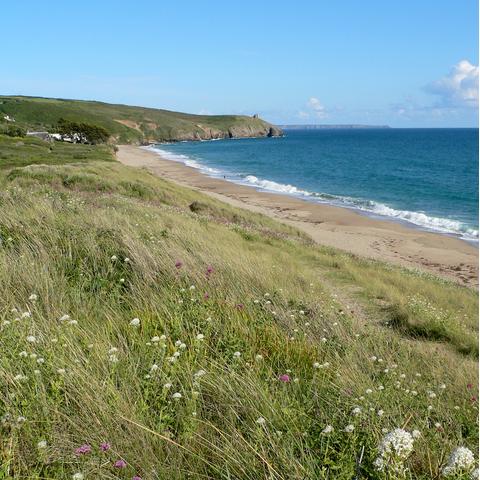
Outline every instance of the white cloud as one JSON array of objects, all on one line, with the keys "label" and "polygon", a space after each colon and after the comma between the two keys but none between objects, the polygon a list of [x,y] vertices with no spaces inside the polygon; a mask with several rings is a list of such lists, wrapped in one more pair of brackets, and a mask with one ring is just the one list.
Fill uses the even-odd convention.
[{"label": "white cloud", "polygon": [[468,60],[462,60],[453,67],[449,74],[429,84],[425,88],[426,91],[439,97],[439,104],[442,106],[457,107],[471,107],[478,108],[479,94],[479,67],[471,64]]},{"label": "white cloud", "polygon": [[327,117],[327,112],[324,105],[322,105],[319,99],[315,97],[310,97],[307,103],[307,106],[313,111],[314,115],[318,118],[323,118]]},{"label": "white cloud", "polygon": [[305,119],[310,118],[310,114],[307,112],[302,110],[297,113],[297,117],[302,118],[300,119]]}]

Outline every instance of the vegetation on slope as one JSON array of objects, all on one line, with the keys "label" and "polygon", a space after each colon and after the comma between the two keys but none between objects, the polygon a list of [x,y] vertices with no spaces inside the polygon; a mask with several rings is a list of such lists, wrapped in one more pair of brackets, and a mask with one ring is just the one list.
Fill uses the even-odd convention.
[{"label": "vegetation on slope", "polygon": [[259,118],[237,115],[195,115],[158,109],[104,103],[100,102],[15,96],[17,97],[0,96],[0,122],[5,114],[15,119],[16,123],[31,130],[50,130],[55,129],[59,121],[63,119],[73,122],[95,125],[104,128],[117,143],[140,143],[150,141],[167,141],[204,139],[230,137],[276,135],[281,134],[281,130]]},{"label": "vegetation on slope", "polygon": [[[3,137],[0,143],[0,333],[1,419],[0,454],[2,478],[207,479],[385,479],[404,478],[398,466],[405,467],[406,478],[437,479],[447,464],[449,452],[460,445],[477,450],[477,294],[473,291],[424,274],[356,258],[336,250],[318,247],[297,231],[253,212],[242,211],[139,170],[119,165],[102,146],[62,145],[63,150],[52,155],[33,144]],[[413,449],[404,459],[384,456],[386,469],[378,470],[379,446],[387,432],[400,428],[414,434]],[[24,165],[35,147],[41,152],[44,164]],[[464,473],[451,478],[469,478],[472,472]]]}]

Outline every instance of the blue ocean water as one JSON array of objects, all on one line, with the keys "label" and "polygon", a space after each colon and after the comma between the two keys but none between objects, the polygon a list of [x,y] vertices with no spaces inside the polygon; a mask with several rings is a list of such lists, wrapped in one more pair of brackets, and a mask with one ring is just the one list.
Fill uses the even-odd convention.
[{"label": "blue ocean water", "polygon": [[162,144],[154,147],[162,156],[198,168],[207,174],[268,191],[297,196],[312,201],[332,204],[359,210],[367,214],[409,223],[413,226],[448,234],[454,234],[469,240],[478,240],[478,129],[318,129],[314,130],[286,130],[286,136],[281,138],[244,139]]}]

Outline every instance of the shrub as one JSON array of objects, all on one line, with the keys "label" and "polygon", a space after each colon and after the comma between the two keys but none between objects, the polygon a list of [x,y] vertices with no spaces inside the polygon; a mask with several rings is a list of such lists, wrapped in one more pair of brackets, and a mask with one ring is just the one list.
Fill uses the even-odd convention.
[{"label": "shrub", "polygon": [[2,133],[11,137],[25,137],[26,133],[25,129],[21,127],[13,125],[8,125],[1,133]]}]

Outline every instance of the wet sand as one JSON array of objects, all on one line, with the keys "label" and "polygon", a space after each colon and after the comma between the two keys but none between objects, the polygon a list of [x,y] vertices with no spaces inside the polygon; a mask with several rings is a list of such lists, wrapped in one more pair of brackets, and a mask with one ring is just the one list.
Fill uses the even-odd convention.
[{"label": "wet sand", "polygon": [[195,169],[173,161],[163,159],[154,152],[134,146],[120,146],[116,158],[123,164],[135,167],[142,167],[159,176],[198,190],[232,205],[262,213],[302,230],[311,236],[318,244],[339,248],[357,255],[381,260],[412,268],[416,268],[457,281],[463,285],[478,287],[478,248],[458,238],[419,230],[399,223],[375,219],[345,208],[318,204],[280,194],[261,192],[253,188],[206,176]]}]

